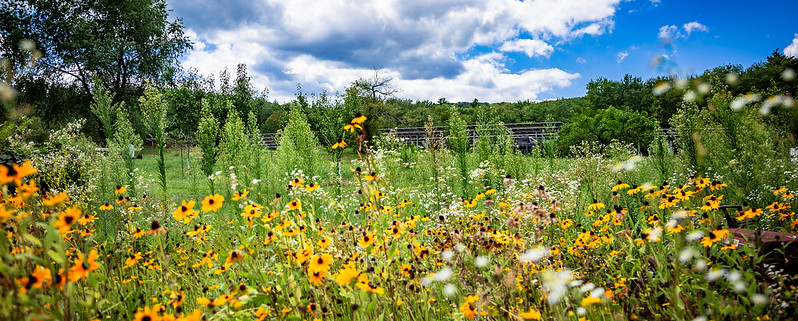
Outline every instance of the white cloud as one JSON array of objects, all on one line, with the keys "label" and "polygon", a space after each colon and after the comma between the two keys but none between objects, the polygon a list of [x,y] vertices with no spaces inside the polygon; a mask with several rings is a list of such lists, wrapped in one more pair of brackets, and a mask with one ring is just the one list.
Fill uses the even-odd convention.
[{"label": "white cloud", "polygon": [[585,58],[581,57],[578,57],[576,60],[577,63],[584,64],[587,62]]},{"label": "white cloud", "polygon": [[621,62],[629,56],[628,52],[624,51],[617,53],[617,62],[619,63]]},{"label": "white cloud", "polygon": [[694,22],[690,22],[683,25],[684,30],[686,31],[688,36],[694,31],[707,32],[708,32],[708,27],[696,21],[692,21]]},{"label": "white cloud", "polygon": [[791,44],[787,46],[784,50],[784,55],[794,57],[798,58],[798,33],[796,33],[793,40]]},{"label": "white cloud", "polygon": [[[435,100],[443,96],[450,101],[469,101],[477,98],[483,101],[536,100],[539,94],[557,87],[568,87],[573,80],[581,76],[577,73],[569,73],[556,68],[526,70],[516,74],[508,72],[503,62],[505,58],[502,54],[493,52],[478,56],[464,61],[464,71],[453,78],[437,77],[430,79],[405,79],[398,71],[391,69],[382,69],[381,76],[393,79],[395,87],[401,89],[401,96],[406,98]],[[373,70],[366,68],[347,68],[336,62],[318,60],[307,54],[294,59],[287,64],[286,73],[295,76],[296,80],[302,83],[316,83],[329,92],[343,89],[351,80],[373,75]]]},{"label": "white cloud", "polygon": [[[394,0],[249,0],[211,7],[230,11],[186,21],[186,26],[196,45],[182,61],[184,66],[196,68],[202,75],[215,74],[226,67],[232,71],[237,63],[246,63],[256,88],[269,87],[271,99],[291,99],[298,82],[308,91],[329,90],[343,90],[348,83],[378,67],[394,73],[403,97],[415,99],[436,99],[443,95],[450,99],[464,94],[485,93],[477,99],[515,100],[535,97],[541,92],[563,84],[578,76],[558,69],[510,71],[503,60],[474,57],[472,49],[524,52],[528,57],[549,57],[554,51],[552,44],[568,41],[577,37],[601,35],[612,30],[614,14],[621,0],[527,1],[503,0],[445,0],[432,2],[419,0],[398,1]],[[481,78],[471,72],[482,67],[493,78],[494,91],[474,90]],[[412,87],[425,82],[452,88],[468,88],[471,92],[442,94],[422,88]],[[193,0],[169,0],[177,17],[197,6]],[[515,92],[495,89],[516,86],[505,82],[511,79],[527,89]],[[518,39],[522,33],[533,39]],[[551,80],[539,76],[544,74],[555,78]],[[203,4],[221,0],[203,0]],[[492,84],[487,81],[481,81],[486,87]],[[318,70],[306,66],[325,67]],[[246,18],[234,19],[243,14]]]},{"label": "white cloud", "polygon": [[663,40],[665,41],[669,41],[683,36],[679,31],[678,27],[674,25],[666,25],[659,28],[658,38]]},{"label": "white cloud", "polygon": [[537,39],[518,39],[505,42],[502,45],[499,49],[504,52],[524,52],[529,57],[542,56],[549,57],[554,50],[552,46],[545,42]]}]

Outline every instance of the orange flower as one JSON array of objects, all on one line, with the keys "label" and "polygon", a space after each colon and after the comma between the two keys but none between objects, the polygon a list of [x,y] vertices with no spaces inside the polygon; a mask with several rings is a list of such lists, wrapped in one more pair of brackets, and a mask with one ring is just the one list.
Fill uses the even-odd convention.
[{"label": "orange flower", "polygon": [[210,195],[205,198],[202,203],[202,212],[208,212],[212,211],[217,212],[222,206],[224,201],[224,197],[218,194]]},{"label": "orange flower", "polygon": [[69,278],[71,282],[76,282],[88,276],[89,272],[93,272],[101,267],[99,264],[95,263],[96,260],[99,256],[97,250],[91,250],[87,258],[79,251],[73,265],[69,272]]}]

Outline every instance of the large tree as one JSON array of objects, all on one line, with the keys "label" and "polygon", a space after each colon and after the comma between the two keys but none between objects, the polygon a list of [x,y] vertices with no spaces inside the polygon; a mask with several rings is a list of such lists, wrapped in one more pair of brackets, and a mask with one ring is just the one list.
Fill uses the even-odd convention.
[{"label": "large tree", "polygon": [[86,95],[90,94],[95,77],[114,92],[131,87],[142,88],[147,80],[156,80],[170,68],[176,65],[178,57],[191,47],[191,43],[184,33],[181,19],[170,20],[165,0],[5,0],[0,7],[0,54],[17,67],[29,57],[29,51],[19,45],[26,40],[32,41],[43,55],[34,68],[24,71],[33,76],[48,76],[48,78],[77,84]]}]

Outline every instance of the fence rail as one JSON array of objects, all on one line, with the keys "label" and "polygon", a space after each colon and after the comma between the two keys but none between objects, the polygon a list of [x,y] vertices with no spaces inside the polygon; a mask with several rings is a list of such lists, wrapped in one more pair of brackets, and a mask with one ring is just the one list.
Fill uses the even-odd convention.
[{"label": "fence rail", "polygon": [[[505,128],[509,129],[513,138],[522,152],[527,152],[542,141],[555,138],[562,126],[563,122],[536,122],[532,123],[516,123],[504,124],[504,128],[498,125],[488,125],[483,130],[491,137],[498,137]],[[398,137],[406,144],[426,147],[428,141],[435,142],[446,138],[446,126],[436,126],[430,128],[429,133],[425,127],[413,127],[380,129],[379,133],[385,135],[392,133]],[[261,145],[269,149],[276,149],[279,145],[278,133],[264,133],[259,135]],[[679,136],[675,128],[660,128],[656,134],[665,136],[670,142]],[[471,145],[478,136],[477,129],[480,125],[468,125],[467,130],[469,138]],[[192,139],[188,139],[181,142],[173,142],[169,145],[176,145],[180,144],[193,146],[196,141]],[[154,140],[146,139],[147,143],[154,146]]]}]

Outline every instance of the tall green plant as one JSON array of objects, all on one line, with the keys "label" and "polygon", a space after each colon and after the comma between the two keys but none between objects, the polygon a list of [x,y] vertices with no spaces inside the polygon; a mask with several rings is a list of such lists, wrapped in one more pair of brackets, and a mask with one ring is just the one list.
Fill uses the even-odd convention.
[{"label": "tall green plant", "polygon": [[457,168],[461,179],[461,191],[463,196],[470,199],[469,190],[467,160],[469,149],[469,136],[466,122],[460,117],[459,113],[453,106],[447,127],[448,134],[447,139],[449,147],[455,155]]},{"label": "tall green plant", "polygon": [[295,169],[300,169],[309,177],[315,176],[317,169],[317,153],[319,146],[316,136],[311,129],[306,116],[297,104],[292,104],[289,116],[289,120],[285,128],[279,132],[279,145],[277,149],[277,160],[281,173],[290,173]]},{"label": "tall green plant", "polygon": [[113,126],[112,115],[114,107],[112,103],[115,95],[111,92],[103,87],[99,82],[96,82],[93,94],[92,95],[93,100],[89,107],[91,111],[99,120],[102,126],[103,133],[106,140],[106,145],[110,143],[113,135]]},{"label": "tall green plant", "polygon": [[116,107],[116,118],[114,135],[112,140],[109,145],[114,154],[122,159],[125,165],[129,188],[131,195],[136,195],[135,190],[134,159],[136,151],[142,147],[143,141],[139,135],[135,131],[129,120],[128,113],[123,103]]},{"label": "tall green plant", "polygon": [[154,138],[158,152],[158,167],[159,171],[158,175],[159,183],[162,193],[162,206],[165,206],[168,199],[167,188],[167,179],[165,165],[165,145],[167,122],[167,103],[161,91],[153,85],[149,84],[143,95],[139,99],[143,120],[146,132]]},{"label": "tall green plant", "polygon": [[204,99],[202,101],[201,119],[200,119],[196,134],[197,143],[201,149],[202,159],[201,169],[208,181],[210,191],[213,195],[214,189],[213,181],[209,178],[213,174],[218,148],[217,144],[219,136],[219,122],[214,115],[208,100]]},{"label": "tall green plant", "polygon": [[228,173],[235,173],[237,177],[245,178],[246,170],[246,164],[248,157],[249,140],[246,133],[246,129],[244,123],[240,118],[231,101],[227,101],[228,110],[228,116],[222,129],[220,135],[220,140],[217,159],[217,163],[223,167],[222,169]]}]

